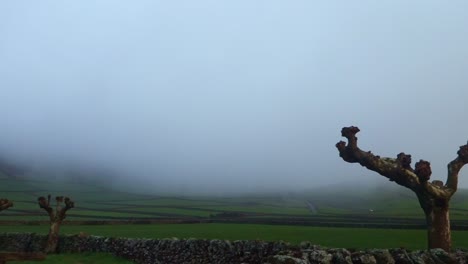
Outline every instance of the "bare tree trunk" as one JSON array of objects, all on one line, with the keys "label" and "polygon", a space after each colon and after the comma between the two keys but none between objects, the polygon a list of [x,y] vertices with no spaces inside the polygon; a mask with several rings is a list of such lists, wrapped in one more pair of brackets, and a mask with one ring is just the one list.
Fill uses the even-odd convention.
[{"label": "bare tree trunk", "polygon": [[[451,234],[449,212],[449,207],[450,197],[435,197],[429,193],[423,188],[419,189],[415,190],[421,207],[425,214],[427,230],[427,244],[429,249],[436,248],[441,248],[448,252],[451,250]],[[437,186],[441,186],[442,184],[437,182],[433,183]]]},{"label": "bare tree trunk", "polygon": [[59,234],[60,226],[61,222],[59,221],[54,221],[56,222],[52,222],[49,231],[47,243],[45,249],[45,253],[55,253],[57,248],[59,238]]},{"label": "bare tree trunk", "polygon": [[443,249],[448,252],[450,251],[451,247],[451,235],[449,215],[449,211],[447,207],[435,207],[431,209],[433,210],[428,210],[428,212],[425,212],[426,216],[427,229],[428,233],[428,248],[439,248]]},{"label": "bare tree trunk", "polygon": [[[50,218],[50,226],[47,244],[46,243],[45,249],[45,253],[56,253],[59,238],[59,234],[60,226],[62,222],[66,217],[66,213],[69,209],[74,208],[74,202],[67,197],[59,196],[56,197],[57,205],[54,213],[54,209],[50,205],[51,194],[49,194],[47,199],[44,197],[39,197],[38,202],[39,206],[47,212]],[[60,204],[62,202],[66,203],[63,208]]]}]

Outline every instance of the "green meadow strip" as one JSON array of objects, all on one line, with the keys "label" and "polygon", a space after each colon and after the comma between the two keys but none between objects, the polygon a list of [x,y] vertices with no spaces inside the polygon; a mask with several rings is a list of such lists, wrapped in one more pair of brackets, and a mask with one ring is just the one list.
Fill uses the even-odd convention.
[{"label": "green meadow strip", "polygon": [[[152,224],[150,225],[64,225],[61,230],[61,234],[76,234],[83,232],[92,235],[111,237],[152,238],[160,239],[177,237],[181,239],[188,238],[233,240],[250,240],[283,241],[298,245],[301,241],[309,241],[313,244],[329,247],[362,248],[393,248],[404,247],[410,249],[424,249],[426,245],[426,230],[377,229],[355,228],[331,228],[300,226],[268,225],[242,224]],[[46,234],[48,230],[47,225],[37,226],[21,226],[0,226],[0,232],[33,232]],[[468,231],[453,231],[453,241],[454,247],[468,248]]]}]

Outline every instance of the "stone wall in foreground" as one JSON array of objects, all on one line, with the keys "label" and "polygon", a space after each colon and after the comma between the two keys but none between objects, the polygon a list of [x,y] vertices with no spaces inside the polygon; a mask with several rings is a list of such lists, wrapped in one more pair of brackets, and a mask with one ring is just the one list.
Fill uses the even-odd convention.
[{"label": "stone wall in foreground", "polygon": [[[111,238],[92,236],[61,236],[59,243],[59,252],[77,253],[82,252],[106,252],[114,255],[132,260],[136,263],[218,263],[227,264],[254,263],[287,264],[301,263],[306,264],[318,263],[325,264],[329,263],[350,264],[419,264],[426,263],[435,264],[468,263],[468,251],[460,250],[455,250],[451,255],[442,250],[420,251],[407,251],[403,249],[372,249],[360,251],[324,248],[305,243],[298,246],[294,246],[281,242],[247,241],[208,240],[196,239],[145,239]],[[32,252],[41,251],[46,241],[46,236],[32,233],[0,233],[0,249],[4,251],[21,252]]]}]

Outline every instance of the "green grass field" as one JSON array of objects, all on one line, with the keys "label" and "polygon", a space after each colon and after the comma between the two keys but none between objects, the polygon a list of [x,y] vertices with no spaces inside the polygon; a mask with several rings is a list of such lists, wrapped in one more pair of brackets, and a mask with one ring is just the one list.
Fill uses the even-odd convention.
[{"label": "green grass field", "polygon": [[[42,180],[13,179],[0,175],[0,195],[15,202],[15,206],[1,213],[0,220],[15,221],[33,221],[47,219],[46,215],[37,205],[37,198],[49,194],[70,196],[75,202],[75,208],[69,211],[67,220],[118,220],[141,219],[178,218],[184,219],[191,218],[203,218],[207,219],[216,214],[229,213],[236,213],[248,217],[262,218],[275,217],[300,217],[357,216],[394,217],[423,219],[423,214],[414,195],[406,189],[391,185],[368,188],[345,190],[334,187],[322,188],[308,192],[292,193],[274,193],[231,196],[221,197],[168,195],[127,193],[119,190],[84,184],[60,182],[50,182]],[[459,190],[451,204],[453,219],[468,221],[468,190]],[[311,210],[310,203],[314,206],[315,210]]]},{"label": "green grass field", "polygon": [[[219,196],[215,197],[205,196],[163,195],[158,193],[148,194],[138,194],[90,184],[40,180],[10,178],[0,173],[0,195],[13,201],[15,206],[1,213],[0,220],[17,221],[26,221],[47,220],[47,215],[37,207],[37,198],[48,194],[68,196],[74,200],[76,207],[68,212],[68,220],[114,220],[176,218],[180,219],[195,218],[203,218],[207,219],[214,215],[225,213],[235,213],[250,217],[266,218],[271,217],[317,217],[360,215],[367,217],[393,217],[423,219],[423,214],[414,194],[404,188],[390,184],[380,186],[345,189],[334,186],[320,188],[306,192],[294,193],[289,192],[263,193],[233,196]],[[452,219],[468,221],[468,190],[459,190],[452,200]],[[314,210],[309,207],[312,203]]]},{"label": "green grass field", "polygon": [[[406,189],[391,185],[360,189],[343,189],[332,187],[297,193],[273,193],[218,197],[147,194],[139,194],[84,184],[42,181],[38,180],[12,179],[0,176],[0,195],[13,201],[15,206],[0,213],[0,222],[4,221],[0,228],[0,232],[28,232],[47,233],[48,225],[10,225],[6,221],[16,222],[25,221],[47,221],[48,217],[37,205],[37,197],[49,194],[70,196],[75,202],[75,207],[67,213],[67,224],[62,226],[61,234],[76,234],[83,232],[92,235],[115,237],[156,238],[193,238],[208,239],[284,241],[296,244],[304,240],[327,247],[367,248],[384,248],[405,247],[409,249],[422,249],[426,247],[426,230],[401,229],[339,228],[332,226],[353,224],[357,227],[365,227],[369,224],[382,223],[403,223],[407,221],[424,224],[424,216],[415,196]],[[468,190],[460,190],[455,195],[451,205],[451,217],[458,224],[468,223]],[[76,225],[77,221],[97,221],[108,220],[125,222],[131,220],[164,220],[170,222],[174,220],[197,220],[203,224],[180,224]],[[453,243],[455,247],[468,248],[468,231],[455,231],[453,233]],[[227,216],[231,220],[243,223],[226,223],[220,220]],[[282,225],[260,224],[254,221],[269,223],[274,220]],[[331,225],[329,227],[310,226],[319,224]],[[291,225],[291,221],[299,221],[299,225]],[[52,258],[50,263],[61,263]],[[94,263],[90,260],[81,263]],[[92,258],[101,256],[85,256]]]},{"label": "green grass field", "polygon": [[[110,237],[153,238],[171,238],[176,237],[181,239],[188,238],[232,240],[251,240],[282,241],[297,244],[303,241],[309,241],[313,244],[329,247],[363,248],[391,248],[404,247],[410,249],[424,249],[426,245],[426,232],[422,230],[378,229],[356,228],[333,228],[298,226],[274,225],[234,224],[153,224],[151,225],[64,225],[61,230],[61,234],[76,234],[83,232],[94,235]],[[46,234],[49,228],[45,225],[37,226],[15,225],[17,226],[0,226],[0,232],[32,232]],[[453,247],[468,248],[468,231],[453,231]]]}]

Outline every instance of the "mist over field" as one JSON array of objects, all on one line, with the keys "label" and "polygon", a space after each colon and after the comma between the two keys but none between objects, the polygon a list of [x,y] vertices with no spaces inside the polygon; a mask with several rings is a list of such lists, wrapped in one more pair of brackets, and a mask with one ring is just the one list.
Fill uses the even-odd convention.
[{"label": "mist over field", "polygon": [[[94,178],[99,182],[113,186],[184,192],[240,192],[311,189],[322,186],[353,183],[372,186],[388,183],[387,179],[358,165],[346,163],[339,158],[335,143],[342,139],[340,131],[343,126],[360,126],[359,147],[382,156],[394,157],[401,152],[412,154],[413,164],[421,158],[431,162],[434,179],[446,180],[446,164],[456,157],[456,150],[468,140],[467,104],[468,92],[468,31],[467,2],[417,1],[362,1],[358,2],[326,1],[321,3],[314,1],[107,1],[71,2],[43,1],[13,1],[0,3],[0,157],[11,162],[25,164],[31,177],[68,178],[73,177]],[[460,187],[468,188],[468,171],[460,172]]]}]

